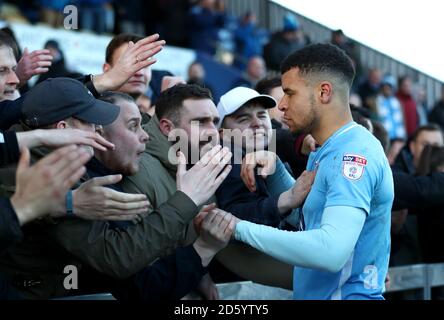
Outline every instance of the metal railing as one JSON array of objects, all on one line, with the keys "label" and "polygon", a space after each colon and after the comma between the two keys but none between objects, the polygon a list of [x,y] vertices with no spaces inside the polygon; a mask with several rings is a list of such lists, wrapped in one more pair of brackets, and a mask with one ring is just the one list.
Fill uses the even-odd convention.
[{"label": "metal railing", "polygon": [[[424,300],[431,300],[431,290],[433,287],[444,286],[444,263],[437,264],[422,264],[393,267],[389,268],[390,282],[390,286],[385,293],[388,293],[416,289],[422,290]],[[291,291],[280,288],[266,286],[248,281],[243,282],[223,283],[217,285],[221,299],[240,300],[291,300],[293,295]],[[114,300],[115,298],[108,292],[103,294],[97,294],[67,297],[56,300]],[[201,300],[200,296],[193,291],[182,299],[187,300]]]},{"label": "metal railing", "polygon": [[390,282],[390,286],[386,292],[394,292],[415,289],[422,289],[423,293],[423,300],[431,300],[431,289],[434,287],[444,286],[444,263],[438,263],[436,264],[421,264],[395,267],[389,268]]},{"label": "metal railing", "polygon": [[[247,11],[253,12],[257,16],[259,25],[273,31],[282,28],[282,20],[285,14],[290,12],[296,15],[305,33],[310,37],[311,41],[315,43],[320,42],[329,42],[332,30],[325,26],[308,18],[290,10],[270,0],[226,0],[227,11],[233,15],[240,16]],[[384,73],[390,73],[397,78],[401,76],[408,75],[417,83],[425,89],[426,94],[429,107],[435,103],[441,96],[441,90],[442,82],[399,61],[398,61],[387,55],[371,48],[353,39],[359,49],[360,59],[360,64],[364,69],[375,68],[379,69]]]}]

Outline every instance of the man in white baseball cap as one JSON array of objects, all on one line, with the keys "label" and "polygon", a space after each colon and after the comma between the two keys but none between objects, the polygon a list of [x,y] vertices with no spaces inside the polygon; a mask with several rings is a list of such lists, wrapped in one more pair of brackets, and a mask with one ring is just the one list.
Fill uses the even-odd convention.
[{"label": "man in white baseball cap", "polygon": [[[220,130],[221,138],[226,142],[232,141],[236,147],[244,150],[252,151],[257,149],[261,150],[267,147],[272,137],[272,130],[271,121],[268,114],[267,109],[275,107],[277,103],[273,97],[266,95],[262,95],[252,89],[244,87],[236,87],[222,96],[217,106],[220,119],[218,126]],[[242,139],[235,138],[236,130],[238,134],[242,134]],[[224,136],[224,132],[229,134]]]},{"label": "man in white baseball cap", "polygon": [[[293,179],[280,160],[277,161],[275,173],[264,179],[256,177],[256,185],[255,192],[251,192],[245,185],[241,177],[241,167],[242,157],[248,152],[259,151],[272,148],[272,128],[268,110],[276,106],[275,99],[267,95],[262,95],[253,89],[242,87],[236,87],[222,96],[217,106],[220,118],[218,126],[224,146],[230,146],[233,154],[233,159],[232,169],[228,176],[216,192],[217,201],[220,209],[231,213],[243,220],[270,226],[290,228],[285,222],[293,209],[300,205],[305,198],[306,194],[298,192]],[[231,271],[244,278],[266,284],[287,288],[291,287],[291,270],[288,265],[276,261],[267,256],[260,256],[243,248],[239,248],[238,256],[244,256],[243,263],[235,266],[231,264]],[[219,253],[219,261],[228,266],[231,255],[226,250]],[[234,250],[232,246],[229,250]]]},{"label": "man in white baseball cap", "polygon": [[272,97],[268,95],[261,95],[256,91],[252,89],[245,87],[236,87],[226,93],[221,97],[217,107],[219,113],[220,119],[219,125],[220,127],[225,117],[231,115],[248,103],[249,104],[257,103],[263,106],[263,108],[267,109],[275,107],[277,104],[276,100]]}]

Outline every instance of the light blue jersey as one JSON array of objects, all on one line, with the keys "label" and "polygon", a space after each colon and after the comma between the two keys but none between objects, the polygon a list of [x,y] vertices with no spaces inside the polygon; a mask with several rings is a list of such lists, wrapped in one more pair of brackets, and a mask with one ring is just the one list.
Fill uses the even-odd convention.
[{"label": "light blue jersey", "polygon": [[380,143],[369,131],[354,122],[350,122],[334,133],[323,145],[310,155],[306,170],[317,170],[315,181],[303,207],[305,230],[311,230],[320,228],[322,214],[325,207],[340,206],[353,207],[363,209],[367,215],[364,225],[353,252],[345,265],[340,272],[334,273],[299,267],[294,267],[294,299],[382,299],[385,278],[388,268],[390,249],[390,239],[391,209],[394,196],[393,180],[390,167]]}]

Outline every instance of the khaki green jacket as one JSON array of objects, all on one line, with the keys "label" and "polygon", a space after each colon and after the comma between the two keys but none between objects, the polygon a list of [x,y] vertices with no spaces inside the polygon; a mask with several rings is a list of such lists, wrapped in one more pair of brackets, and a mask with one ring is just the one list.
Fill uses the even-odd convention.
[{"label": "khaki green jacket", "polygon": [[[177,166],[171,163],[168,159],[168,154],[172,145],[165,135],[159,130],[159,119],[155,115],[148,124],[144,125],[144,130],[149,134],[149,140],[146,145],[146,151],[142,156],[138,173],[132,176],[125,177],[122,182],[122,186],[125,192],[134,193],[140,193],[145,194],[152,205],[155,208],[166,202],[177,190],[176,180]],[[191,223],[185,231],[182,245],[186,245],[192,243],[197,237],[194,228]],[[206,203],[217,202],[214,194]]]},{"label": "khaki green jacket", "polygon": [[[10,277],[16,284],[16,288],[29,298],[36,298],[43,299],[65,295],[76,294],[75,290],[68,291],[64,289],[63,281],[67,275],[62,272],[66,265],[75,265],[81,270],[84,265],[92,268],[99,272],[118,279],[125,279],[139,271],[153,262],[158,258],[170,253],[182,240],[184,231],[198,212],[197,208],[192,200],[182,192],[177,191],[165,202],[139,222],[135,223],[124,229],[111,228],[109,222],[84,220],[76,218],[51,219],[47,218],[37,220],[23,227],[24,239],[0,258],[0,272]],[[8,172],[3,172],[0,176],[2,183],[2,189],[10,192],[14,190],[13,180],[14,168],[10,168]],[[41,157],[43,153],[33,151],[32,153],[36,158]],[[79,287],[82,287],[82,279],[79,279]],[[26,286],[20,284],[26,282]]]}]

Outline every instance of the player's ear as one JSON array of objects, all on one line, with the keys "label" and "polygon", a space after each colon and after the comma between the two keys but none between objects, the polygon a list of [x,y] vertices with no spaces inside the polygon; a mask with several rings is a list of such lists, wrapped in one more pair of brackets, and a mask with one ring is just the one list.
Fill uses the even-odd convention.
[{"label": "player's ear", "polygon": [[320,102],[324,104],[328,104],[331,100],[333,95],[333,87],[332,83],[327,81],[324,81],[319,84],[318,94]]}]

